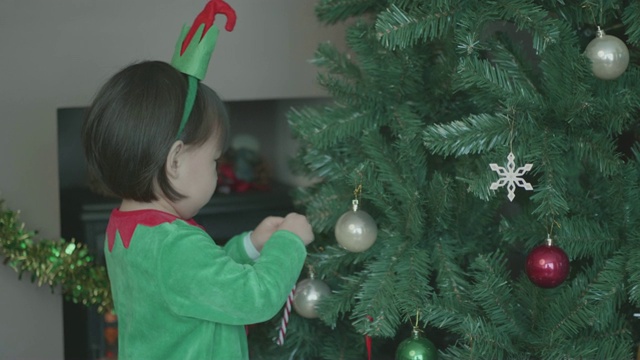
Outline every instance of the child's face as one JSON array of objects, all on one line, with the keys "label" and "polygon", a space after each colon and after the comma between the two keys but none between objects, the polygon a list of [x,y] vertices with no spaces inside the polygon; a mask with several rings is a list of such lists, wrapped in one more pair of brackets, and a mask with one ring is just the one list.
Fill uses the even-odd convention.
[{"label": "child's face", "polygon": [[177,191],[187,197],[176,202],[174,206],[182,218],[188,219],[196,215],[199,210],[208,202],[216,189],[217,181],[217,161],[220,157],[222,152],[218,143],[217,138],[212,136],[206,143],[199,147],[187,147],[181,164],[180,175],[173,183]]}]

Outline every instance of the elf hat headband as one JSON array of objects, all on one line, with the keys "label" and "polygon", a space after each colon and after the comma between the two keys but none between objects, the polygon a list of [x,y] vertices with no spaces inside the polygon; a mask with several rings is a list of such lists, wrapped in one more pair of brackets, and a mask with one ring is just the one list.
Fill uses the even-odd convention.
[{"label": "elf hat headband", "polygon": [[[216,14],[223,14],[228,18],[224,28],[230,32],[234,28],[236,21],[236,15],[234,10],[227,3],[222,0],[210,0],[202,11],[196,17],[191,27],[185,25],[178,40],[171,62],[174,67],[181,72],[187,75],[188,81],[188,88],[183,115],[176,138],[180,138],[192,110],[197,92],[198,82],[204,79],[212,53],[215,47],[219,31],[218,27],[213,25]],[[195,37],[196,41],[192,41]]]}]

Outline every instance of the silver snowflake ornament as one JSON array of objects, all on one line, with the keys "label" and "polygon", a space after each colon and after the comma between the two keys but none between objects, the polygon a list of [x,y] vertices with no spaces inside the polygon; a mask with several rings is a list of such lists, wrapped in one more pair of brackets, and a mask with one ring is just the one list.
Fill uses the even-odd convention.
[{"label": "silver snowflake ornament", "polygon": [[507,157],[508,161],[506,169],[492,162],[489,167],[494,171],[496,171],[501,178],[497,181],[492,183],[490,187],[491,190],[495,190],[506,185],[508,190],[508,197],[511,202],[515,197],[515,190],[516,186],[524,188],[526,190],[533,190],[532,185],[520,177],[533,168],[530,163],[516,169],[514,160],[515,156],[511,151]]}]

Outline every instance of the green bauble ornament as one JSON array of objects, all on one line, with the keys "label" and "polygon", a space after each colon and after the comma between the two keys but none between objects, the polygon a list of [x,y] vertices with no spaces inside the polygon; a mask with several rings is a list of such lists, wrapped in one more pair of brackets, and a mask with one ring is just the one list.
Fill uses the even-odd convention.
[{"label": "green bauble ornament", "polygon": [[401,342],[398,347],[396,353],[396,360],[433,360],[437,359],[437,349],[431,341],[424,337],[420,336],[420,332],[418,329],[414,329],[411,337]]}]

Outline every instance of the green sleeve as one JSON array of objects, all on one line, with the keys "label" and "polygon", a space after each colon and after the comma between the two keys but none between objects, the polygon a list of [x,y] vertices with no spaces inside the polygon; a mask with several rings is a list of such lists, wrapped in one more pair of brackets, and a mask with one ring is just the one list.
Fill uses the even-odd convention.
[{"label": "green sleeve", "polygon": [[235,261],[242,264],[251,264],[255,261],[250,258],[247,254],[244,244],[244,238],[248,232],[244,232],[231,238],[223,247],[228,256]]},{"label": "green sleeve", "polygon": [[195,231],[177,236],[175,240],[169,239],[162,248],[158,263],[161,291],[170,309],[179,315],[232,325],[241,325],[262,322],[271,318],[280,310],[297,279],[303,266],[307,251],[300,238],[291,232],[281,230],[274,233],[264,246],[259,259],[252,265],[238,263],[231,258],[224,249],[218,246],[204,233]]}]

